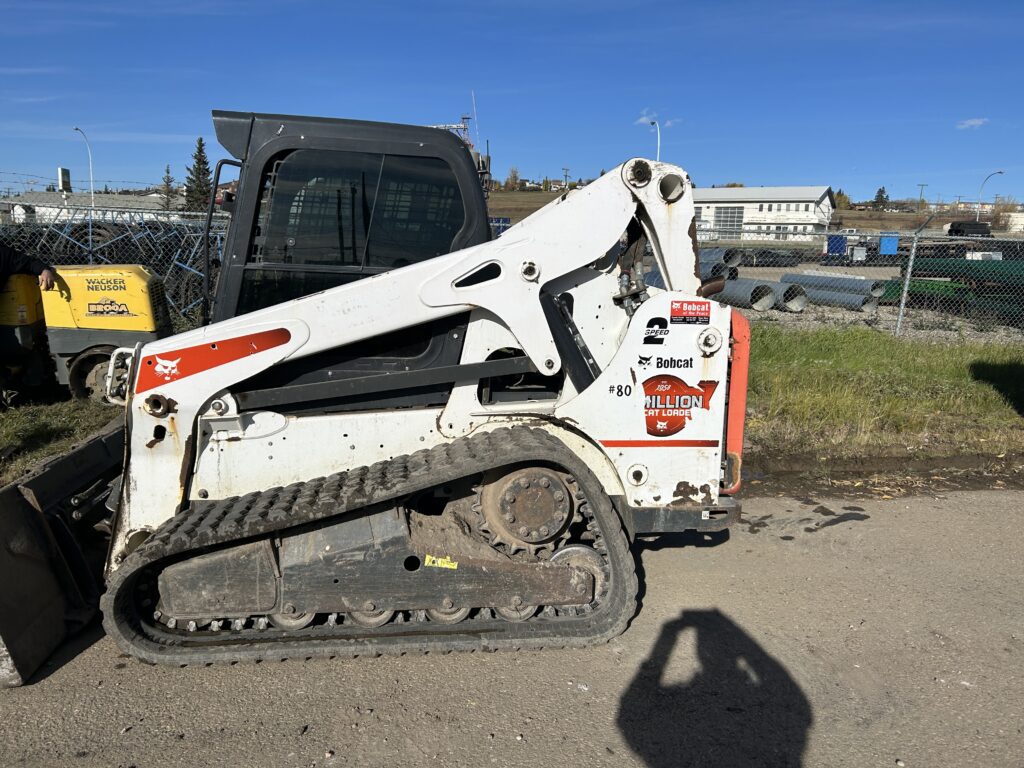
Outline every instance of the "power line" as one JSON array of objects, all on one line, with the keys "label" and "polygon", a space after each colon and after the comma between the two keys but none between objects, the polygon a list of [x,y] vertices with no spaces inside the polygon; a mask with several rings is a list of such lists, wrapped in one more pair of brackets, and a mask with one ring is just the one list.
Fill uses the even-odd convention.
[{"label": "power line", "polygon": [[[21,172],[5,171],[0,171],[0,175],[18,176],[41,181],[50,181],[57,182],[58,178],[37,174],[30,174]],[[159,186],[160,182],[147,182],[127,180],[99,179],[95,179],[94,182],[101,183],[134,184],[148,186]],[[9,183],[17,183],[13,181]]]}]

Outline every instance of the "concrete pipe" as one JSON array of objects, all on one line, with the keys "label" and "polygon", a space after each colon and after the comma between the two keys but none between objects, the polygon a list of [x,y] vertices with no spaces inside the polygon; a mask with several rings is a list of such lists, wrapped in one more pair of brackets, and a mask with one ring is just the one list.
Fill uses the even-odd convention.
[{"label": "concrete pipe", "polygon": [[786,273],[781,278],[781,282],[801,285],[806,289],[814,289],[829,292],[867,295],[877,298],[882,296],[885,289],[885,281],[877,281],[865,278],[832,276],[828,275],[813,275],[793,273]]},{"label": "concrete pipe", "polygon": [[719,247],[714,247],[710,248],[700,248],[699,253],[699,260],[702,262],[720,262],[729,267],[738,267],[742,261],[743,253],[742,249]]},{"label": "concrete pipe", "polygon": [[872,312],[876,311],[878,306],[878,299],[872,295],[823,290],[814,288],[805,288],[807,300],[812,304],[842,308],[853,311]]},{"label": "concrete pipe", "polygon": [[735,272],[737,275],[740,271],[733,266],[728,266],[720,261],[700,261],[700,281],[707,282],[719,278],[724,278],[727,280],[734,280],[729,275]]},{"label": "concrete pipe", "polygon": [[771,283],[770,285],[775,293],[776,297],[775,309],[796,313],[802,312],[808,303],[808,298],[805,289],[801,286],[796,284],[778,283]]},{"label": "concrete pipe", "polygon": [[738,278],[726,282],[723,290],[710,298],[735,307],[748,308],[758,311],[765,311],[772,308],[776,303],[776,295],[770,283],[742,278]]}]

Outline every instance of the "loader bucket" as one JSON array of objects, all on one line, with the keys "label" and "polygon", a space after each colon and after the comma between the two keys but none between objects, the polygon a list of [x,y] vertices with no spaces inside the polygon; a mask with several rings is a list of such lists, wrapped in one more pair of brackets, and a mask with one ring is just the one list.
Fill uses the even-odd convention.
[{"label": "loader bucket", "polygon": [[101,582],[101,560],[97,558],[96,534],[90,526],[88,534],[81,528],[95,518],[112,481],[120,471],[124,450],[123,422],[120,418],[64,455],[41,464],[14,483],[0,489],[0,687],[22,686],[67,636],[81,629],[96,613]]}]

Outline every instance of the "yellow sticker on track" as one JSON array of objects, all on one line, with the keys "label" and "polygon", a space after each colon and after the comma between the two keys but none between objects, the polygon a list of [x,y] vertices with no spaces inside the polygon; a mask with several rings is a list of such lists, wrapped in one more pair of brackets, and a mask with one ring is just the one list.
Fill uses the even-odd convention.
[{"label": "yellow sticker on track", "polygon": [[427,554],[424,561],[425,566],[430,567],[434,567],[450,569],[458,569],[458,561],[453,561],[449,556],[439,557]]}]

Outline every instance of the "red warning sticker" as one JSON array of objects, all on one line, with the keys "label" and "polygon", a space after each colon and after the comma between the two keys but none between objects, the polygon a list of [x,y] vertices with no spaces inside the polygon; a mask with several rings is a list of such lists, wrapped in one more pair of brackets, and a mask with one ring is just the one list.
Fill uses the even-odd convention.
[{"label": "red warning sticker", "polygon": [[671,301],[671,308],[670,323],[675,324],[709,324],[710,320],[711,308],[710,302],[704,301],[682,301]]}]

